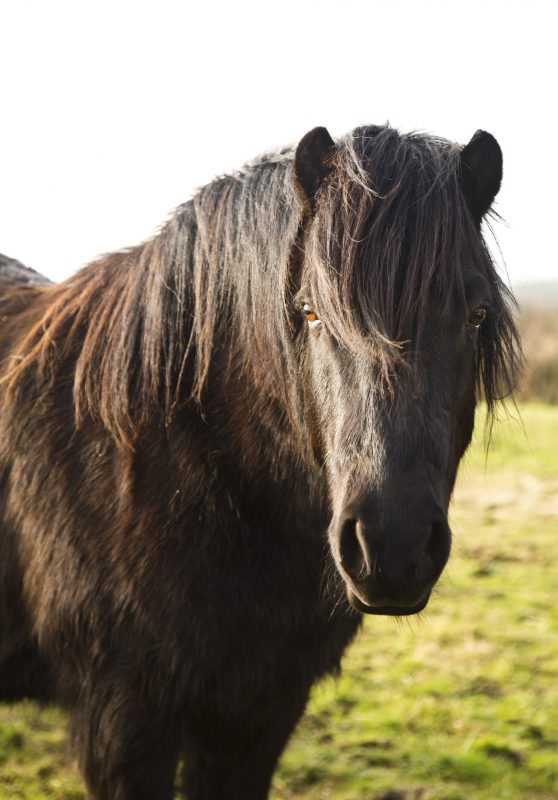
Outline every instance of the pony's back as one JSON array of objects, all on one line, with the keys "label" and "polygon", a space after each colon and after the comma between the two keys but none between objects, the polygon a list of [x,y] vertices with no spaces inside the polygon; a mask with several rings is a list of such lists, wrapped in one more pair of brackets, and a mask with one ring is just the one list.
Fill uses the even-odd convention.
[{"label": "pony's back", "polygon": [[22,283],[32,285],[46,285],[51,282],[39,273],[18,261],[0,253],[0,292],[2,288],[1,283]]}]

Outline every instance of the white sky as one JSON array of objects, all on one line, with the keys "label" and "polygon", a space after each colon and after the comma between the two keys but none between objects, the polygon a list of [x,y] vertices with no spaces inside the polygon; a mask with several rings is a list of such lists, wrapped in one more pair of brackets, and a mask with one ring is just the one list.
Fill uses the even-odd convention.
[{"label": "white sky", "polygon": [[557,109],[558,57],[556,47],[558,5],[554,0],[439,2],[384,0],[324,2],[169,2],[0,0],[0,250],[59,280],[101,253],[136,243],[152,234],[172,208],[190,197],[194,189],[271,147],[295,141],[314,125],[325,125],[336,136],[362,123],[390,123],[403,130],[422,129],[465,143],[478,127],[491,131],[504,151],[504,182],[497,207],[509,225],[497,231],[512,283],[558,278],[558,259],[555,246],[558,208]]}]

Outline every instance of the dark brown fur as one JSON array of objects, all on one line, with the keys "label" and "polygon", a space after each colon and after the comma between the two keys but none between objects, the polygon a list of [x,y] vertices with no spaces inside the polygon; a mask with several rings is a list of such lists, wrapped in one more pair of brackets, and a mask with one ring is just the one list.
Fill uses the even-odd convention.
[{"label": "dark brown fur", "polygon": [[[338,669],[342,653],[358,628],[360,616],[345,600],[346,573],[335,568],[337,527],[329,550],[325,531],[349,501],[334,490],[341,463],[350,459],[353,490],[380,468],[366,468],[369,431],[390,431],[409,458],[428,441],[399,423],[395,409],[407,403],[406,367],[435,387],[430,351],[438,347],[427,332],[430,313],[466,314],[468,272],[482,278],[494,310],[467,360],[472,390],[465,387],[442,471],[451,483],[472,427],[475,381],[484,387],[489,404],[511,387],[516,360],[516,337],[505,294],[479,234],[480,220],[463,187],[460,148],[440,140],[374,127],[359,129],[330,149],[326,136],[312,167],[312,136],[294,168],[292,150],[259,161],[241,173],[216,180],[178,210],[156,238],[136,248],[104,257],[61,285],[37,287],[0,283],[0,355],[3,375],[0,399],[0,697],[9,701],[30,697],[62,703],[69,709],[79,761],[91,799],[171,798],[177,761],[183,756],[186,797],[264,799],[279,755],[304,708],[311,685],[323,675]],[[331,393],[319,395],[338,362],[353,386],[353,400],[330,416]],[[328,332],[312,345],[294,296],[309,291]],[[342,455],[330,444],[339,434],[328,427],[327,415],[353,426]],[[365,425],[373,404],[383,423]],[[445,409],[454,391],[442,375]],[[436,392],[426,388],[435,425]],[[436,357],[453,359],[454,344]]]}]

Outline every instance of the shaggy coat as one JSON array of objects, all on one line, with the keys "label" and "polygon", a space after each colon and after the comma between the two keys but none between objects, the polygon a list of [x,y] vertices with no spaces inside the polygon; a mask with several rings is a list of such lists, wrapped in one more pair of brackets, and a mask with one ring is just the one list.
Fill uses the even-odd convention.
[{"label": "shaggy coat", "polygon": [[70,711],[75,747],[90,799],[101,800],[170,799],[179,760],[183,760],[183,789],[189,800],[261,800],[267,796],[273,770],[316,680],[338,670],[343,652],[359,627],[362,613],[409,614],[423,608],[450,552],[447,508],[459,460],[471,437],[476,393],[482,390],[489,406],[511,389],[519,350],[507,295],[481,238],[481,223],[501,183],[501,152],[493,137],[480,131],[465,148],[431,137],[369,125],[334,143],[323,127],[308,133],[297,147],[260,159],[236,174],[217,179],[179,209],[154,239],[129,250],[108,255],[59,285],[34,285],[11,275],[0,284],[0,699],[11,702],[26,697],[62,704]]}]

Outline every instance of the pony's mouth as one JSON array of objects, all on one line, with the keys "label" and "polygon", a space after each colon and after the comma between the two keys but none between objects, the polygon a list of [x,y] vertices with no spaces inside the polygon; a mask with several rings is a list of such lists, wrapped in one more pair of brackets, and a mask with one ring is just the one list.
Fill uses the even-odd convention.
[{"label": "pony's mouth", "polygon": [[399,605],[381,604],[381,603],[369,605],[360,600],[355,593],[349,590],[347,594],[349,604],[356,610],[367,614],[397,616],[405,616],[418,613],[426,607],[430,597],[430,589],[415,605]]}]

